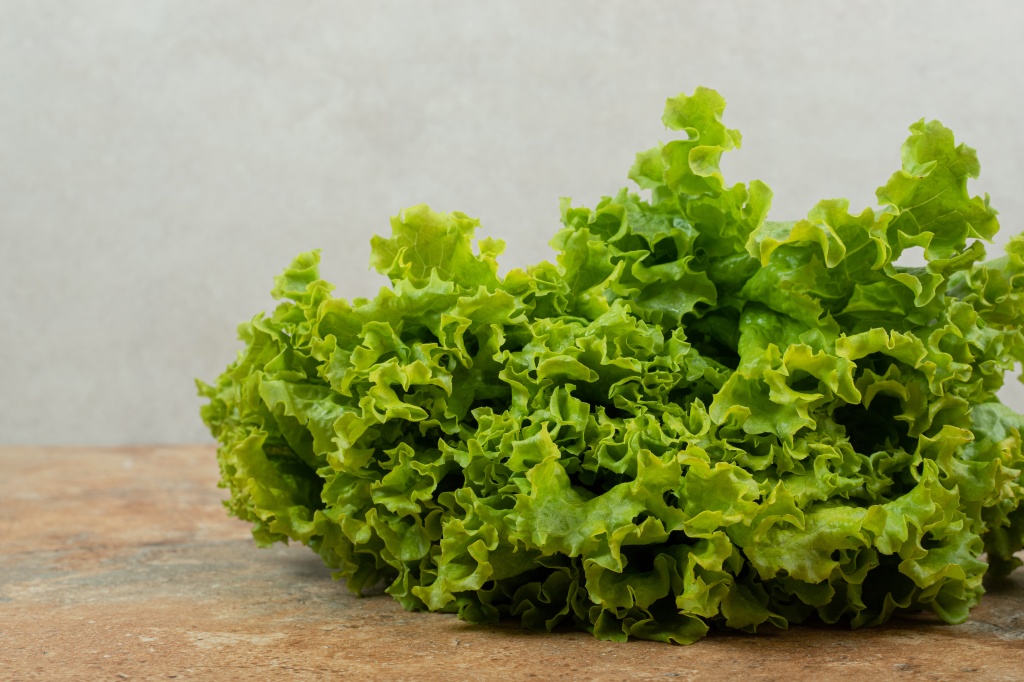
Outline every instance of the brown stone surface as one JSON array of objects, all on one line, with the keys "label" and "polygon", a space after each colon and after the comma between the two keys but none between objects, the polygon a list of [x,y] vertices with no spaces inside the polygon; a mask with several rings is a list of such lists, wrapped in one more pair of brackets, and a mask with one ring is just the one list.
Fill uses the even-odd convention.
[{"label": "brown stone surface", "polygon": [[213,448],[206,447],[120,449],[0,448],[0,679],[342,679],[471,680],[536,678],[591,679],[673,678],[770,680],[775,679],[1024,679],[1024,570],[992,586],[970,621],[960,626],[939,625],[927,618],[895,620],[885,627],[855,631],[817,625],[755,635],[714,634],[692,646],[680,647],[648,642],[607,643],[583,633],[534,634],[509,625],[489,627],[469,626],[448,615],[405,612],[387,596],[356,599],[302,546],[257,550],[244,523],[227,517],[219,501]]}]

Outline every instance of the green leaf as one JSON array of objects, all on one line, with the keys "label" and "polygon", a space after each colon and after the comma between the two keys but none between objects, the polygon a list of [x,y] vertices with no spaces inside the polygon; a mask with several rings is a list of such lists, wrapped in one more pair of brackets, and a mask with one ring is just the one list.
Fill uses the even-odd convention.
[{"label": "green leaf", "polygon": [[[976,154],[937,122],[915,123],[903,149],[902,166],[877,193],[881,207],[851,214],[846,199],[822,200],[796,221],[767,221],[772,193],[762,182],[727,184],[720,161],[742,141],[723,121],[725,101],[716,91],[700,88],[667,100],[663,122],[676,138],[639,154],[629,174],[641,193],[623,189],[588,207],[560,202],[562,227],[551,239],[556,259],[498,275],[499,240],[474,241],[477,219],[415,205],[392,219],[390,237],[373,237],[371,265],[391,280],[373,299],[337,299],[319,275],[320,252],[301,253],[273,282],[278,308],[238,326],[243,349],[215,382],[197,382],[203,419],[219,442],[218,459],[228,512],[251,523],[258,545],[294,540],[310,546],[356,594],[380,584],[405,608],[449,612],[475,624],[519,617],[524,627],[548,631],[567,624],[613,642],[636,638],[686,645],[716,627],[753,632],[800,623],[815,614],[825,622],[869,627],[905,610],[930,610],[946,622],[962,622],[981,597],[983,574],[1014,571],[1024,542],[1024,418],[997,398],[1007,373],[1024,361],[1024,236],[1011,237],[1004,253],[986,263],[983,245],[999,228],[988,199],[969,195],[966,182],[980,173]],[[908,248],[923,248],[926,265],[911,268],[900,261]]]}]

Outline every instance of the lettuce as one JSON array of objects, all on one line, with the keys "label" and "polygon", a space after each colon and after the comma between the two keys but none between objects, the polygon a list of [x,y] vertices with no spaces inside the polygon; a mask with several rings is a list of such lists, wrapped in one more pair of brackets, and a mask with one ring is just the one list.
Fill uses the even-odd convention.
[{"label": "lettuce", "polygon": [[[851,215],[846,200],[823,200],[795,223],[768,221],[771,192],[762,182],[728,185],[719,168],[721,155],[740,146],[740,134],[722,124],[724,101],[715,91],[704,89],[668,100],[663,121],[679,138],[639,154],[629,176],[644,194],[623,190],[588,209],[562,201],[557,261],[498,274],[501,240],[473,240],[477,220],[416,205],[392,219],[392,236],[372,239],[372,265],[392,282],[372,300],[335,298],[318,273],[319,252],[302,253],[275,281],[276,310],[239,326],[245,348],[214,384],[198,383],[204,420],[220,443],[219,464],[231,514],[251,522],[258,545],[294,539],[311,547],[356,594],[379,583],[406,608],[453,612],[474,624],[516,617],[529,629],[575,626],[602,638],[692,643],[714,626],[749,631],[817,618],[859,626],[879,624],[900,610],[930,610],[948,622],[962,622],[983,593],[983,574],[1011,572],[1024,540],[1023,418],[995,397],[1006,373],[1024,358],[1024,236],[1011,238],[1003,256],[984,263],[985,247],[999,227],[988,199],[969,195],[966,182],[980,172],[976,155],[938,122],[916,122],[902,151],[902,166],[877,193],[880,208]],[[901,265],[903,253],[921,248],[924,267]]]}]

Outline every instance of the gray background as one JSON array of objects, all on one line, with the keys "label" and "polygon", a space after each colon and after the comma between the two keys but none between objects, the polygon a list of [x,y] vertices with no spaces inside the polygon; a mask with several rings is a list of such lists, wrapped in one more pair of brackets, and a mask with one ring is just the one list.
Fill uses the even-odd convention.
[{"label": "gray background", "polygon": [[[462,210],[483,220],[483,234],[507,239],[504,268],[552,256],[546,242],[557,226],[559,195],[588,203],[623,186],[634,153],[668,137],[659,120],[665,98],[704,83],[721,91],[729,103],[725,121],[743,131],[745,146],[722,164],[730,181],[762,178],[776,191],[772,219],[801,217],[819,198],[847,196],[855,209],[873,204],[873,190],[899,167],[899,148],[909,124],[921,117],[939,118],[979,152],[984,173],[971,189],[990,193],[1004,225],[1000,241],[1020,231],[1024,214],[1024,135],[1021,128],[1024,4],[1016,0],[993,2],[515,2],[229,2],[136,0],[76,2],[0,1],[0,442],[62,444],[206,442],[191,377],[214,378],[236,352],[235,325],[268,305],[272,277],[299,251],[322,246],[325,275],[344,296],[373,295],[383,279],[367,270],[370,238],[402,207],[426,201],[439,210]],[[1024,391],[1014,385],[1008,400],[1022,410]]]}]

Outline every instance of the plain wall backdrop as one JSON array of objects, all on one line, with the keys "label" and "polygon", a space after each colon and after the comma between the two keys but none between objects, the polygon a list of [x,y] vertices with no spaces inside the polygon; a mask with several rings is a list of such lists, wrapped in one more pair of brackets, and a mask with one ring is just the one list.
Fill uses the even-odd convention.
[{"label": "plain wall backdrop", "polygon": [[[192,378],[214,379],[240,348],[235,324],[270,306],[272,279],[299,251],[322,247],[323,272],[342,296],[373,295],[385,279],[368,270],[369,240],[402,207],[422,202],[482,218],[484,235],[507,240],[503,269],[553,256],[547,242],[558,226],[558,196],[587,204],[624,186],[634,153],[672,138],[659,122],[665,98],[703,84],[718,89],[727,99],[726,123],[744,133],[744,148],[727,156],[722,165],[730,182],[761,178],[775,190],[772,220],[800,218],[818,199],[845,196],[856,210],[874,203],[874,189],[900,167],[899,151],[909,124],[922,117],[939,118],[979,152],[983,173],[971,191],[990,194],[1003,224],[1000,244],[1024,225],[1024,88],[1024,4],[1016,0],[985,2],[453,2],[267,2],[167,0],[0,2],[0,443],[91,444],[207,442]],[[1024,410],[1024,391],[1016,383],[1002,394],[1017,410]]]}]

